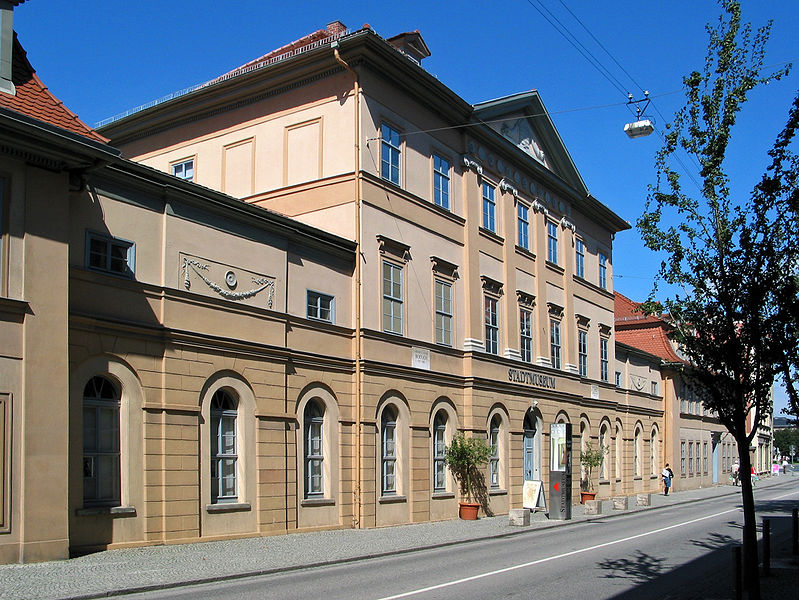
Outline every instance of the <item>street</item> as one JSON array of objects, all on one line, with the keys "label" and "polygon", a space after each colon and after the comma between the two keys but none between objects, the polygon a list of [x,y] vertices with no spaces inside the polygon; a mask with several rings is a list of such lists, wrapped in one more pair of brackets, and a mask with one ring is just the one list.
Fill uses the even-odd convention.
[{"label": "street", "polygon": [[[571,525],[508,538],[478,541],[435,549],[326,567],[134,595],[125,598],[244,598],[307,598],[310,593],[330,599],[470,598],[475,597],[527,598],[532,597],[657,598],[729,598],[731,594],[731,546],[740,543],[741,514],[738,496],[723,497]],[[772,548],[790,536],[790,510],[799,504],[799,480],[790,477],[776,485],[756,490],[759,524],[764,516],[772,520]]]}]

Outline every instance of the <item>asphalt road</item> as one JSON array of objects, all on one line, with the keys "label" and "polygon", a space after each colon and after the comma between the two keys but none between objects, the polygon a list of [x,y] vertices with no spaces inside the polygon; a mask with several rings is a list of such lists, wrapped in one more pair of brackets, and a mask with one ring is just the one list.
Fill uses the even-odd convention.
[{"label": "asphalt road", "polygon": [[[742,517],[738,496],[719,498],[540,531],[509,538],[472,542],[449,547],[326,567],[134,595],[124,598],[205,599],[234,598],[238,599],[301,598],[393,600],[403,598],[437,599],[490,597],[503,599],[526,598],[731,598],[731,547],[740,542]],[[790,510],[799,505],[799,484],[756,490],[758,518],[771,517],[773,544],[790,536]]]}]

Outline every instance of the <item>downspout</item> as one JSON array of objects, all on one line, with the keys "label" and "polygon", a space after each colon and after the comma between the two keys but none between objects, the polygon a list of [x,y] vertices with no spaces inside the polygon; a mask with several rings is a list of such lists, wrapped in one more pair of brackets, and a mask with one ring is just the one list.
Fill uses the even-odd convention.
[{"label": "downspout", "polygon": [[354,79],[353,88],[355,101],[354,142],[356,197],[355,234],[356,250],[354,303],[355,301],[355,397],[355,479],[353,491],[353,528],[360,528],[362,524],[362,492],[361,488],[362,470],[362,424],[361,420],[362,380],[362,297],[361,292],[362,286],[361,247],[361,203],[362,191],[360,141],[360,87],[357,73],[348,63],[341,58],[339,51],[340,44],[337,39],[331,45],[335,60],[352,74]]}]

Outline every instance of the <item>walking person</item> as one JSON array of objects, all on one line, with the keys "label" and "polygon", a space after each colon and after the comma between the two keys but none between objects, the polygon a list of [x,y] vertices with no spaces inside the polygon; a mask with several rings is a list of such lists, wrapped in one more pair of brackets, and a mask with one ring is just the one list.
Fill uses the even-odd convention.
[{"label": "walking person", "polygon": [[738,486],[739,482],[739,474],[740,464],[737,458],[732,466],[731,478],[732,476],[733,485]]},{"label": "walking person", "polygon": [[664,495],[668,496],[674,474],[667,462],[661,473],[663,479],[664,489]]}]

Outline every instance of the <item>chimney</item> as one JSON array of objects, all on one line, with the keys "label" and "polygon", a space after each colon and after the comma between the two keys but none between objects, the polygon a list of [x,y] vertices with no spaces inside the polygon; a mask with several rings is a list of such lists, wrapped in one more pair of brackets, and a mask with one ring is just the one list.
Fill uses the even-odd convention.
[{"label": "chimney", "polygon": [[431,52],[418,31],[414,31],[399,34],[385,40],[406,56],[419,65],[424,58],[431,56]]},{"label": "chimney", "polygon": [[341,21],[337,20],[326,25],[326,30],[329,35],[338,35],[342,34],[346,31],[347,27]]},{"label": "chimney", "polygon": [[14,7],[24,2],[26,0],[0,0],[0,93],[7,93],[13,95],[16,93],[15,87],[12,81],[12,58],[14,44],[13,13]]}]

